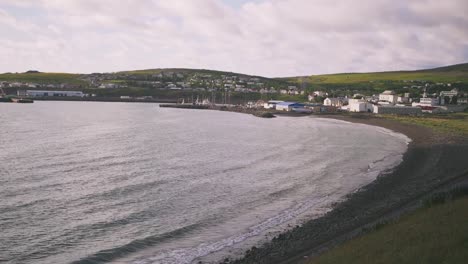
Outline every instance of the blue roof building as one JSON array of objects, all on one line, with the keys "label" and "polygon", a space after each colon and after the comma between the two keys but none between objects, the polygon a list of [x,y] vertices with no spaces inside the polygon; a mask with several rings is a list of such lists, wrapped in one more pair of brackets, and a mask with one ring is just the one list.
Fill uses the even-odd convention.
[{"label": "blue roof building", "polygon": [[276,105],[276,110],[283,111],[293,111],[295,107],[296,108],[304,108],[305,105],[297,102],[281,102]]}]

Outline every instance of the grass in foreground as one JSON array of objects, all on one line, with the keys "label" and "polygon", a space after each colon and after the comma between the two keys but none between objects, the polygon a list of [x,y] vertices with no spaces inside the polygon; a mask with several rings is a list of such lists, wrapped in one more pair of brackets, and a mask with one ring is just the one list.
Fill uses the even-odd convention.
[{"label": "grass in foreground", "polygon": [[388,224],[365,236],[352,240],[337,248],[330,251],[310,262],[310,264],[326,264],[345,263],[350,264],[357,263],[361,264],[426,263],[445,263],[456,264],[467,263],[468,257],[468,196],[457,200],[422,208],[411,214],[403,217],[395,223]]},{"label": "grass in foreground", "polygon": [[453,113],[455,114],[438,115],[416,116],[408,116],[386,115],[382,116],[385,118],[402,122],[420,125],[431,128],[438,132],[446,133],[450,133],[455,135],[464,136],[468,136],[468,113]]}]

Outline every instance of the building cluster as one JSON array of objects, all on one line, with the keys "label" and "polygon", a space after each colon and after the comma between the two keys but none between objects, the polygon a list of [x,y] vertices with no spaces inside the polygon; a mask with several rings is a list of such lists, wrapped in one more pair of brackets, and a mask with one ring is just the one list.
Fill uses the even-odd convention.
[{"label": "building cluster", "polygon": [[265,78],[240,75],[217,74],[201,73],[163,71],[159,73],[146,74],[140,73],[113,73],[93,74],[87,75],[81,79],[87,82],[91,88],[108,89],[124,88],[132,86],[143,87],[165,90],[205,91],[211,92],[221,90],[226,91],[246,93],[277,94],[300,95],[306,92],[294,86],[283,85],[283,88],[276,87],[272,87]]},{"label": "building cluster", "polygon": [[439,112],[452,112],[461,111],[465,108],[466,100],[456,101],[460,95],[457,89],[453,89],[449,91],[441,91],[439,95],[433,95],[433,97],[429,97],[425,91],[422,98],[411,98],[409,93],[406,93],[399,95],[390,90],[385,91],[378,95],[368,96],[354,96],[353,99],[343,98],[325,98],[324,105],[336,107],[340,108],[340,110],[354,112],[364,112],[380,114],[418,114],[424,112],[434,113]]},{"label": "building cluster", "polygon": [[366,96],[359,94],[355,94],[352,98],[344,97],[327,97],[328,93],[320,91],[315,91],[309,95],[309,101],[313,101],[318,97],[326,97],[322,103],[309,103],[305,104],[297,102],[288,102],[273,100],[265,102],[261,100],[249,103],[247,107],[255,108],[276,109],[274,110],[293,112],[333,112],[337,111],[360,112],[380,114],[387,114],[416,115],[425,112],[430,113],[463,111],[466,107],[466,98],[462,97],[456,88],[449,91],[442,91],[434,97],[429,97],[426,93],[420,98],[411,98],[409,93],[405,93],[399,95],[390,90],[385,91],[378,95]]}]

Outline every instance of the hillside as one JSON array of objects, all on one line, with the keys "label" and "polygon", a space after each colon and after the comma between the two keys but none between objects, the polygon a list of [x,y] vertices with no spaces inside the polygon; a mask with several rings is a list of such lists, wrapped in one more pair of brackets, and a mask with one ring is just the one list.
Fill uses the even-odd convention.
[{"label": "hillside", "polygon": [[80,84],[84,84],[84,81],[79,78],[83,76],[79,74],[61,73],[5,73],[0,75],[0,81],[13,82],[41,83],[48,83],[57,84],[61,83]]},{"label": "hillside", "polygon": [[[268,89],[273,88],[277,94],[282,89],[287,90],[289,86],[296,86],[307,92],[319,90],[326,91],[332,96],[351,96],[357,93],[368,95],[376,94],[386,90],[394,90],[397,94],[408,93],[414,97],[419,97],[426,86],[428,94],[456,88],[464,94],[468,93],[468,63],[425,70],[365,73],[345,73],[322,75],[315,75],[304,77],[270,78],[230,72],[202,69],[169,68],[159,69],[151,69],[105,73],[80,74],[58,73],[41,73],[33,70],[27,73],[12,73],[0,74],[0,81],[24,83],[16,87],[32,87],[55,89],[87,89],[87,93],[97,94],[101,96],[112,96],[127,95],[140,96],[149,95],[156,96],[162,93],[154,89],[166,89],[173,85],[185,88],[190,87],[222,90],[229,89],[238,92],[257,92],[262,88]],[[305,100],[304,96],[300,98],[284,98],[290,100]],[[276,96],[267,96],[275,99],[280,98]],[[100,88],[113,88],[106,91]],[[249,98],[253,100],[261,97]]]},{"label": "hillside", "polygon": [[398,71],[382,72],[360,73],[344,73],[320,75],[304,76],[285,78],[283,79],[292,82],[306,82],[312,84],[339,84],[362,83],[374,82],[395,81],[419,81],[448,83],[463,82],[468,82],[468,63],[460,64],[437,68],[431,69],[412,71]]},{"label": "hillside", "polygon": [[[108,83],[120,83],[124,81],[147,80],[158,80],[157,75],[162,74],[165,79],[171,81],[188,81],[195,76],[207,79],[219,78],[222,76],[236,76],[239,78],[247,78],[245,79],[255,78],[267,84],[284,84],[285,81],[276,79],[231,72],[218,71],[214,70],[198,69],[170,68],[165,68],[163,69],[152,69],[125,71],[118,72],[83,74],[59,73],[45,73],[33,71],[22,73],[6,73],[0,74],[0,81],[45,84],[55,84],[59,83],[78,84],[86,84],[91,79],[95,80],[98,79],[101,81]],[[179,73],[183,77],[178,77]]]},{"label": "hillside", "polygon": [[234,75],[242,77],[258,78],[265,79],[272,79],[266,77],[250,75],[246,74],[231,72],[220,71],[216,70],[202,69],[175,68],[159,68],[157,69],[147,69],[141,70],[125,71],[117,72],[117,74],[130,74],[128,75],[137,74],[143,75],[154,74],[158,74],[166,72],[170,72],[190,75],[197,74],[209,75],[218,76],[225,75],[230,76]]}]

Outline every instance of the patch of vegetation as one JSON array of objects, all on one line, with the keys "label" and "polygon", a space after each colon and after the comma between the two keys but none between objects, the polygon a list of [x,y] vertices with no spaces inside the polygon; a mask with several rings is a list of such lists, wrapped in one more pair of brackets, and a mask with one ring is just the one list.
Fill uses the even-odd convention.
[{"label": "patch of vegetation", "polygon": [[408,116],[386,115],[382,115],[382,117],[389,119],[395,120],[400,122],[421,125],[432,129],[438,132],[447,133],[463,136],[468,136],[468,112],[462,113],[440,114],[435,114],[420,116]]},{"label": "patch of vegetation", "polygon": [[350,241],[341,246],[326,253],[309,263],[313,264],[326,264],[345,263],[374,264],[379,263],[383,264],[404,263],[465,263],[468,258],[468,209],[468,200],[467,196],[468,192],[465,187],[454,191],[433,196],[430,206],[424,207],[409,215],[403,217],[395,222],[380,226],[374,231],[366,235]]},{"label": "patch of vegetation", "polygon": [[[319,90],[326,91],[333,96],[341,96],[359,93],[367,94],[367,95],[380,93],[385,90],[393,90],[398,94],[410,92],[411,96],[420,95],[422,92],[422,88],[426,83],[430,84],[427,91],[429,93],[437,93],[443,90],[449,90],[456,87],[461,93],[468,93],[468,63],[462,64],[426,70],[410,71],[379,72],[365,73],[345,73],[305,76],[284,78],[278,79],[297,84],[302,87],[306,87],[310,91]],[[447,83],[452,83],[451,87],[446,86]]]},{"label": "patch of vegetation", "polygon": [[439,82],[452,83],[461,81],[462,82],[468,82],[468,63],[462,64],[426,70],[410,71],[379,72],[367,73],[343,73],[337,74],[315,75],[304,77],[285,78],[291,81],[299,82],[304,80],[310,83],[358,83],[382,81],[416,81]]},{"label": "patch of vegetation", "polygon": [[61,73],[43,73],[29,72],[27,73],[10,73],[0,74],[0,81],[15,82],[26,82],[44,84],[60,84],[64,83],[73,84],[87,84],[84,81],[79,79],[81,75],[77,74]]}]

